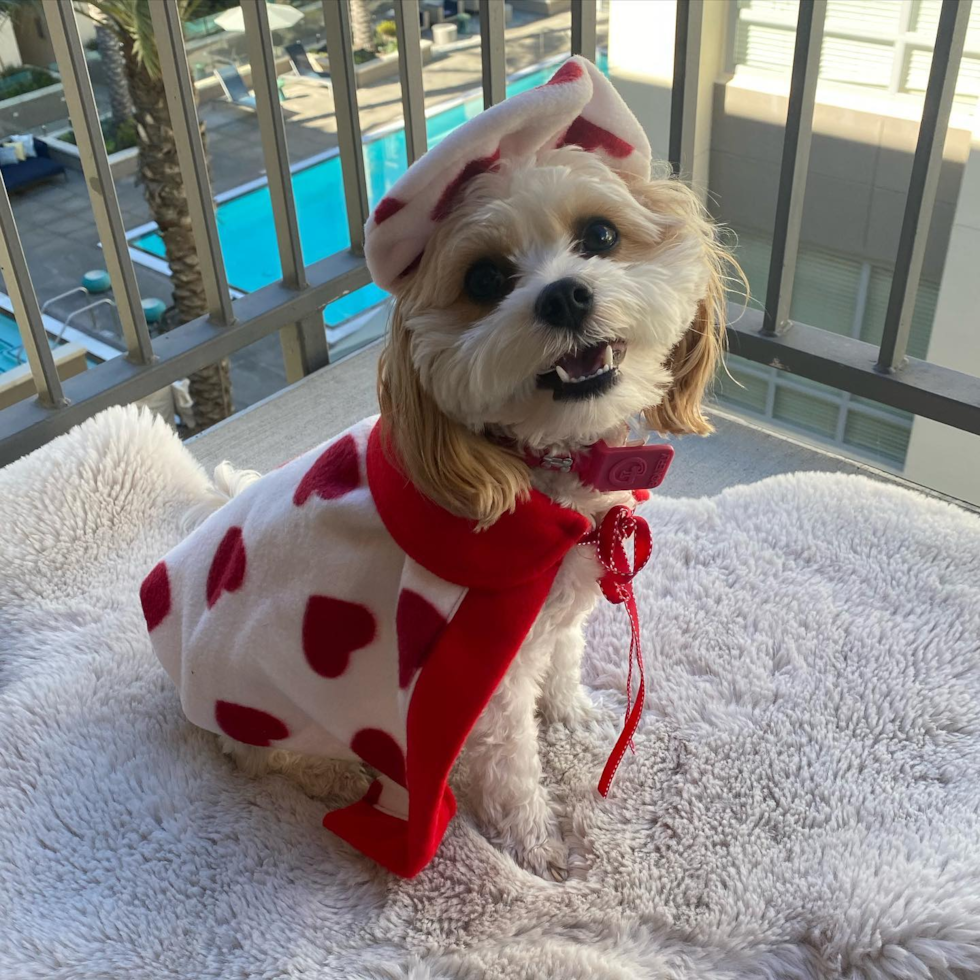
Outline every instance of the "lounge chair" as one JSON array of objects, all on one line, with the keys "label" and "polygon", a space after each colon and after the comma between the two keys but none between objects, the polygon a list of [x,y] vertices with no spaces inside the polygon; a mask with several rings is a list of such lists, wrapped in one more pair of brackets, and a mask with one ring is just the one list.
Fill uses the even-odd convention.
[{"label": "lounge chair", "polygon": [[234,104],[255,110],[256,106],[256,99],[249,91],[237,68],[233,65],[225,65],[214,68],[214,72],[228,100]]},{"label": "lounge chair", "polygon": [[323,84],[330,85],[330,77],[329,72],[325,72],[315,68],[302,42],[296,41],[285,46],[285,50],[289,58],[293,71],[300,77],[313,80]]},{"label": "lounge chair", "polygon": [[67,176],[65,168],[61,163],[51,158],[47,144],[35,136],[33,145],[36,155],[17,163],[0,165],[0,173],[8,191],[22,188],[39,183],[59,175]]}]

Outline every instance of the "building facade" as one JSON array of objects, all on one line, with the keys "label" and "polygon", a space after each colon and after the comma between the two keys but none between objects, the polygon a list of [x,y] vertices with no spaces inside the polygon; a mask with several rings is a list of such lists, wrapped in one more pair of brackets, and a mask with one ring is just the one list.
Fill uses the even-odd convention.
[{"label": "building facade", "polygon": [[[801,237],[791,312],[792,319],[876,344],[880,341],[941,0],[828,0]],[[704,4],[698,118],[691,177],[715,217],[729,228],[756,307],[765,294],[796,23],[797,0],[734,0]],[[732,356],[719,382],[719,400],[740,412],[897,472],[958,498],[980,503],[980,438],[831,388]],[[980,278],[975,271],[980,250],[980,133],[977,104],[980,93],[980,5],[974,5],[960,74],[909,344],[910,355],[980,375]],[[666,157],[672,70],[674,3],[615,0],[610,4],[609,51],[611,76],[645,125],[657,152]]]}]

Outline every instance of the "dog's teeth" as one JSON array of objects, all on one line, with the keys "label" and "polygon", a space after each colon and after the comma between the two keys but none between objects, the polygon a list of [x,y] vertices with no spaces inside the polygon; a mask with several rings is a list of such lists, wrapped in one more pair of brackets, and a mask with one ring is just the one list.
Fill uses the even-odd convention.
[{"label": "dog's teeth", "polygon": [[560,381],[566,384],[577,384],[595,379],[615,369],[613,361],[613,354],[611,346],[607,345],[603,353],[603,364],[590,374],[571,377],[565,369],[556,363],[553,369],[559,377]]}]

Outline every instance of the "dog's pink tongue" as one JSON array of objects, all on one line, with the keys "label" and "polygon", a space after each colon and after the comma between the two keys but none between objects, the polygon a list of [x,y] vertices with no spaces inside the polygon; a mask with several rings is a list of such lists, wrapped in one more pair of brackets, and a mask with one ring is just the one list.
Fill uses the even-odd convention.
[{"label": "dog's pink tongue", "polygon": [[555,363],[568,374],[570,380],[594,374],[603,364],[604,353],[607,343],[601,343],[579,351],[575,351],[565,355]]}]

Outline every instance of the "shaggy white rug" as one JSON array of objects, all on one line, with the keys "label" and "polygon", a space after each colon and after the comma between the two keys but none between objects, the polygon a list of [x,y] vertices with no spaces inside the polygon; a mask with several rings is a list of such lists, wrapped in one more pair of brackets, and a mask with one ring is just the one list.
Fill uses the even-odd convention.
[{"label": "shaggy white rug", "polygon": [[649,691],[644,727],[606,802],[592,790],[621,717],[626,635],[622,609],[603,608],[592,624],[587,676],[604,722],[574,735],[555,727],[541,732],[549,782],[566,815],[565,829],[576,853],[573,881],[548,885],[517,869],[483,840],[462,813],[432,866],[412,883],[391,878],[320,828],[324,804],[280,776],[249,780],[220,754],[215,739],[184,722],[172,686],[151,656],[136,598],[141,576],[176,538],[179,513],[205,490],[205,476],[167,429],[133,410],[110,410],[0,475],[0,978],[11,980],[298,978],[324,980],[616,979],[841,978],[980,977],[980,522],[960,510],[858,477],[814,475],[775,478],[703,500],[656,499],[644,509],[655,533],[655,557],[639,586]]}]

